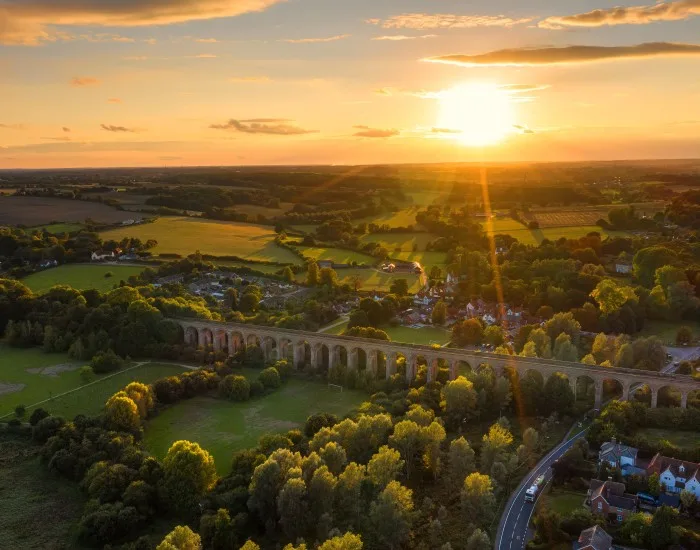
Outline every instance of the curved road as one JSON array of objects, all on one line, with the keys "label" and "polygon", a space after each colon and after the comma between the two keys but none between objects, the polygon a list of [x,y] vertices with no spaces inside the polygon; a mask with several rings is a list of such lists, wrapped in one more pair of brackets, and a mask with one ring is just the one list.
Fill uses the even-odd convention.
[{"label": "curved road", "polygon": [[534,469],[530,471],[507,502],[505,510],[501,517],[495,543],[495,550],[523,550],[528,540],[528,532],[530,520],[536,503],[525,502],[524,497],[527,490],[538,476],[544,474],[547,482],[551,479],[551,465],[568,451],[576,441],[585,435],[586,429],[582,429],[568,441],[561,443],[556,447],[539,462]]}]

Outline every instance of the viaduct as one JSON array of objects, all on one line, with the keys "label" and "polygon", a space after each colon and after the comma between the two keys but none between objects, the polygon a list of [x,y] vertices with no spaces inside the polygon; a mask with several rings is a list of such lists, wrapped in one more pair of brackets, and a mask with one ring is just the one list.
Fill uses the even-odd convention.
[{"label": "viaduct", "polygon": [[397,372],[397,361],[402,355],[406,361],[406,378],[409,383],[414,379],[420,364],[426,364],[428,381],[435,380],[439,359],[447,362],[451,381],[458,376],[460,362],[475,367],[486,362],[498,373],[502,373],[505,367],[513,367],[521,378],[531,371],[539,372],[544,380],[556,373],[565,374],[575,394],[578,380],[585,377],[593,382],[595,389],[595,409],[601,409],[603,394],[603,382],[610,380],[617,382],[622,390],[622,399],[627,400],[640,386],[647,385],[651,391],[651,406],[656,408],[659,390],[668,387],[681,392],[681,407],[686,408],[689,393],[700,389],[700,381],[688,376],[639,370],[594,366],[556,360],[505,355],[451,348],[434,348],[430,346],[389,342],[378,340],[236,323],[230,323],[193,319],[174,319],[183,329],[186,346],[208,348],[233,354],[249,346],[260,346],[267,362],[287,358],[296,366],[307,363],[320,368],[327,364],[329,368],[343,363],[350,369],[358,369],[361,363],[377,376],[381,361],[385,364],[385,376],[389,378]]}]

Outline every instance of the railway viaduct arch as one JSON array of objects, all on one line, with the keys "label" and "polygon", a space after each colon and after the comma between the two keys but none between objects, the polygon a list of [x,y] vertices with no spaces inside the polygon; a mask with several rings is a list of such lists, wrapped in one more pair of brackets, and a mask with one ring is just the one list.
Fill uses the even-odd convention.
[{"label": "railway viaduct arch", "polygon": [[659,391],[664,388],[673,388],[681,393],[681,407],[686,408],[689,393],[700,389],[700,381],[688,376],[587,365],[550,359],[520,357],[450,348],[435,349],[430,346],[392,342],[238,323],[229,323],[192,319],[173,319],[183,328],[185,344],[195,347],[210,347],[217,351],[225,351],[231,355],[249,346],[260,346],[267,362],[285,358],[292,360],[295,366],[305,363],[308,355],[311,366],[322,367],[327,360],[329,369],[342,362],[350,369],[357,369],[362,355],[365,359],[366,369],[377,374],[379,358],[383,356],[386,362],[385,373],[387,379],[396,373],[396,361],[401,354],[406,360],[406,378],[409,383],[416,377],[420,359],[426,360],[428,382],[435,379],[440,359],[448,364],[451,381],[457,377],[460,363],[464,362],[474,367],[486,362],[498,373],[511,366],[521,378],[531,371],[539,372],[544,380],[556,373],[565,374],[575,393],[578,379],[584,377],[593,381],[595,389],[595,409],[601,409],[604,382],[610,380],[617,382],[622,389],[622,399],[626,400],[643,384],[651,389],[651,406],[656,408]]}]

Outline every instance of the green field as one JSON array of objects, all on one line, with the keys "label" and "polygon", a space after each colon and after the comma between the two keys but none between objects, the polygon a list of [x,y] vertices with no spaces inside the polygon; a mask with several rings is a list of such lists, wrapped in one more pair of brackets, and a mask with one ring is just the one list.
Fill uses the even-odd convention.
[{"label": "green field", "polygon": [[583,508],[583,504],[586,498],[586,493],[576,493],[565,491],[561,491],[557,490],[550,492],[546,489],[542,494],[540,498],[540,504],[559,513],[563,518],[569,515],[574,511]]},{"label": "green field", "polygon": [[[37,348],[19,350],[0,345],[0,417],[13,412],[16,406],[22,404],[26,407],[80,387],[86,384],[80,379],[79,368],[87,363],[71,361],[66,354],[46,354]],[[71,418],[79,413],[88,414],[97,414],[111,395],[132,381],[150,382],[162,377],[184,371],[182,367],[164,364],[145,364],[137,368],[120,372],[113,376],[103,375],[95,378],[97,383],[65,396],[59,397],[41,406],[51,412]]]},{"label": "green field", "polygon": [[[438,344],[443,345],[450,341],[450,331],[439,327],[426,326],[419,328],[414,328],[401,326],[399,327],[379,327],[387,333],[393,342],[407,343],[425,345]],[[327,330],[323,330],[324,333],[338,335],[343,333],[347,326],[347,322],[346,322]]]},{"label": "green field", "polygon": [[365,396],[362,392],[347,390],[340,392],[328,389],[325,384],[291,379],[280,389],[266,396],[243,403],[236,403],[209,397],[197,397],[179,403],[165,410],[158,416],[149,421],[145,431],[145,447],[155,455],[162,458],[173,443],[181,438],[196,442],[211,452],[215,459],[219,473],[224,474],[229,471],[231,456],[234,451],[255,446],[259,438],[265,433],[282,432],[302,427],[308,416],[317,412],[331,412],[341,417],[362,402]]},{"label": "green field", "polygon": [[276,234],[271,227],[251,224],[228,222],[182,217],[162,217],[151,223],[119,228],[103,232],[99,235],[103,240],[113,239],[118,241],[126,237],[136,237],[144,241],[155,238],[159,245],[153,249],[154,254],[173,253],[186,256],[197,251],[214,256],[235,256],[244,259],[294,264],[298,264],[302,261],[291,252],[278,246],[274,241]]},{"label": "green field", "polygon": [[84,226],[78,223],[56,223],[42,226],[32,227],[27,231],[46,231],[50,233],[55,234],[69,233],[81,230]]},{"label": "green field", "polygon": [[214,264],[221,268],[227,268],[234,271],[238,268],[248,268],[268,274],[275,274],[284,267],[277,265],[260,263],[250,262],[243,262],[215,261]]},{"label": "green field", "polygon": [[422,206],[414,205],[395,212],[390,212],[370,217],[353,220],[353,224],[356,225],[360,223],[373,223],[379,225],[385,225],[392,228],[397,227],[402,227],[417,226],[416,215],[419,211],[425,208]]},{"label": "green field", "polygon": [[[628,236],[629,234],[623,231],[607,231],[597,226],[587,226],[553,227],[530,230],[515,220],[508,218],[498,218],[493,220],[493,230],[495,234],[508,234],[517,239],[523,244],[537,246],[545,239],[555,241],[561,238],[576,239],[586,236],[589,232],[599,232],[602,238],[613,236]],[[487,224],[483,223],[484,230],[487,230]]]},{"label": "green field", "polygon": [[[104,292],[110,290],[122,280],[126,281],[130,276],[139,274],[143,271],[144,267],[113,265],[82,265],[72,264],[57,267],[34,273],[21,280],[36,294],[44,293],[54,286],[59,284],[68,285],[79,290],[95,289]],[[112,273],[112,277],[104,277],[108,273]]]},{"label": "green field", "polygon": [[[406,279],[409,285],[409,293],[414,293],[420,290],[421,286],[420,278],[418,275],[405,273],[397,274],[386,273],[373,268],[345,268],[336,270],[340,284],[345,284],[354,285],[353,279],[356,275],[361,278],[361,284],[358,291],[370,292],[373,291],[388,292],[394,280],[399,279]],[[301,283],[305,281],[307,276],[306,272],[302,272],[296,275],[297,281]]]},{"label": "green field", "polygon": [[697,447],[698,441],[698,433],[690,431],[671,430],[652,428],[645,428],[637,430],[636,435],[641,435],[647,438],[652,444],[656,444],[662,440],[666,440],[675,445],[681,448],[688,449],[693,449]]},{"label": "green field", "polygon": [[313,247],[299,246],[297,248],[303,255],[316,261],[323,260],[330,260],[338,264],[349,264],[355,261],[357,264],[372,265],[376,263],[377,259],[365,254],[346,249],[327,247]]},{"label": "green field", "polygon": [[687,326],[692,329],[694,339],[700,338],[700,322],[687,321],[673,322],[668,321],[648,320],[639,335],[643,337],[654,336],[659,338],[667,345],[675,345],[677,332],[683,326]]}]

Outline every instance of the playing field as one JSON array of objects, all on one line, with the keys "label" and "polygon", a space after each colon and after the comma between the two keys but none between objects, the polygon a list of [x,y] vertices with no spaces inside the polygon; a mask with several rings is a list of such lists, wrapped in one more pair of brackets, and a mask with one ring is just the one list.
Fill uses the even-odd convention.
[{"label": "playing field", "polygon": [[[95,289],[102,292],[110,290],[122,280],[126,281],[131,275],[137,275],[143,271],[144,267],[112,265],[81,265],[76,264],[61,266],[34,273],[21,280],[36,294],[42,294],[55,285],[68,285],[79,290]],[[112,273],[112,277],[106,277],[107,273]]]},{"label": "playing field", "polygon": [[88,362],[73,361],[65,354],[45,354],[39,348],[25,349],[18,349],[0,345],[0,417],[13,412],[16,406],[21,404],[27,407],[48,399],[56,399],[40,406],[52,412],[71,418],[77,414],[97,414],[111,395],[132,381],[136,380],[148,382],[183,371],[182,367],[159,364],[145,364],[134,369],[122,371],[113,376],[103,375],[94,378],[97,383],[62,397],[55,397],[61,394],[85,385],[80,376],[79,369]]},{"label": "playing field", "polygon": [[117,223],[129,219],[141,219],[143,215],[131,212],[125,212],[97,202],[53,198],[14,196],[0,196],[0,220],[7,225],[25,225],[31,227],[59,222],[83,222],[88,218],[100,223]]},{"label": "playing field", "polygon": [[[179,403],[165,410],[161,414],[149,421],[145,431],[145,447],[157,457],[163,457],[173,442],[182,439],[197,442],[214,456],[218,472],[225,475],[230,469],[231,456],[234,451],[255,446],[262,434],[286,431],[301,428],[309,415],[319,412],[331,412],[341,417],[362,402],[365,396],[362,392],[346,390],[342,392],[329,389],[325,384],[291,379],[280,389],[266,396],[242,403],[236,403],[208,397],[197,397]],[[257,371],[243,373],[249,377],[257,375]]]},{"label": "playing field", "polygon": [[311,247],[299,246],[298,249],[303,255],[316,261],[323,260],[330,260],[338,264],[349,264],[353,262],[362,265],[372,265],[377,263],[377,259],[365,254],[346,249],[327,247]]},{"label": "playing field", "polygon": [[100,234],[101,238],[119,240],[125,237],[137,237],[144,241],[155,238],[159,245],[152,251],[156,254],[165,253],[174,253],[186,256],[197,251],[214,256],[235,256],[246,259],[294,264],[301,263],[301,259],[289,251],[276,245],[274,241],[276,234],[272,227],[250,224],[218,221],[184,217],[162,217],[151,223],[109,230]]}]

